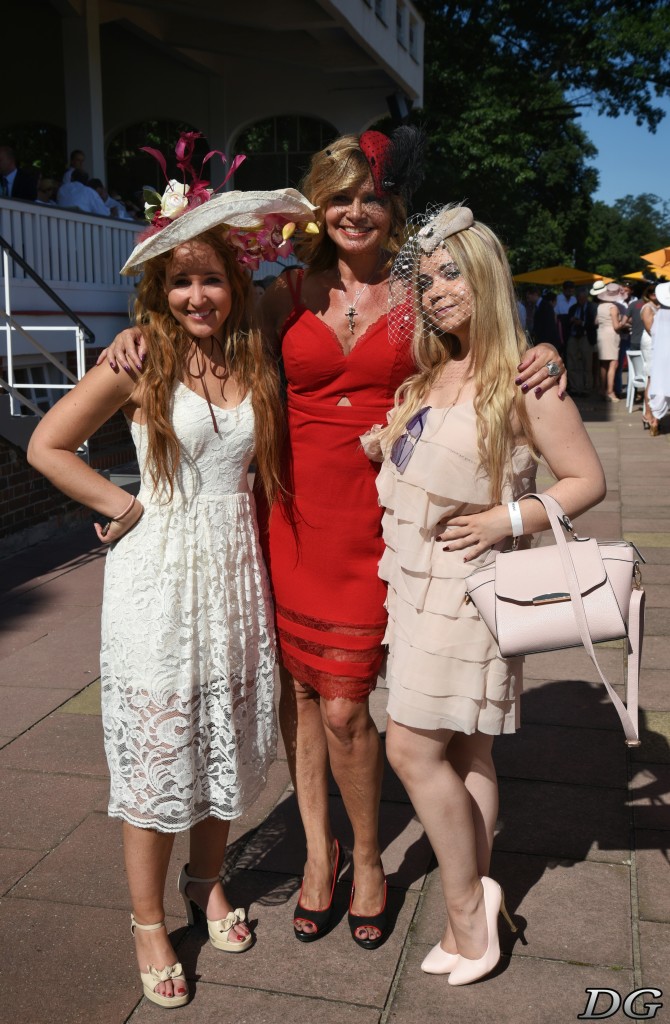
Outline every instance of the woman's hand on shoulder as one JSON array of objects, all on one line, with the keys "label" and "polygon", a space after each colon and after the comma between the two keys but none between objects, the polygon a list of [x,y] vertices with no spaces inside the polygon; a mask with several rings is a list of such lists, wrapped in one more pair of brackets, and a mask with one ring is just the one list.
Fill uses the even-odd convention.
[{"label": "woman's hand on shoulder", "polygon": [[[563,398],[567,390],[567,373],[564,362],[555,347],[547,343],[540,343],[534,347],[529,349],[518,366],[518,373],[514,383],[525,393],[533,393],[536,398],[541,398],[544,393],[557,386],[559,398]],[[551,376],[548,369],[550,363],[556,363],[560,369],[560,374]]]},{"label": "woman's hand on shoulder", "polygon": [[507,506],[497,506],[485,511],[469,515],[453,517],[440,523],[442,530],[437,539],[445,542],[444,551],[464,551],[463,562],[469,562],[511,534],[511,525]]},{"label": "woman's hand on shoulder", "polygon": [[97,359],[96,365],[100,365],[106,361],[117,374],[119,365],[126,373],[131,373],[131,366],[142,373],[143,365],[147,352],[147,345],[139,327],[132,327],[124,330],[117,335],[108,347],[102,350]]}]

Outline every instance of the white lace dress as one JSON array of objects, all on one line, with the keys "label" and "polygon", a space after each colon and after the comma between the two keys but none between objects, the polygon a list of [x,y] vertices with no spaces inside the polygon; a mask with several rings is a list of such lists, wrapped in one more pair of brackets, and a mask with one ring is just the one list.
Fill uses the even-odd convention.
[{"label": "white lace dress", "polygon": [[273,697],[275,653],[270,592],[258,540],[254,502],[246,480],[254,446],[254,417],[250,394],[233,410],[214,409],[220,432],[215,434],[207,402],[180,382],[173,396],[172,421],[183,452],[172,501],[159,500],[145,471],[147,429],[137,424],[130,424],[143,480],[139,495],[146,511],[137,526],[113,546],[107,555],[102,618],[101,679],[105,746],[111,777],[109,813],[137,826],[169,832],[183,831],[209,816],[227,820],[239,816],[259,794],[275,752],[276,732]]}]

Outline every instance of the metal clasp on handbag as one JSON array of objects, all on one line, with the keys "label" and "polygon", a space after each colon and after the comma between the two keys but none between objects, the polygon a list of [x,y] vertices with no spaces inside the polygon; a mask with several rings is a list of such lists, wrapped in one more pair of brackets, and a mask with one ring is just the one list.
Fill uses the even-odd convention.
[{"label": "metal clasp on handbag", "polygon": [[550,593],[536,596],[532,600],[532,604],[536,606],[541,605],[570,601],[571,598],[569,593],[555,592],[557,593]]}]

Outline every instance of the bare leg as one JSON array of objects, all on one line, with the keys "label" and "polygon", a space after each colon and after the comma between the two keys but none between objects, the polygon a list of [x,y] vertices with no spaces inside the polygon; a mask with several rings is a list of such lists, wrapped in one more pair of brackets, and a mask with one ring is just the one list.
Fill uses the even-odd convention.
[{"label": "bare leg", "polygon": [[615,359],[610,361],[607,368],[607,374],[606,393],[610,395],[614,394],[614,384],[616,371],[618,364],[618,360]]},{"label": "bare leg", "polygon": [[[378,914],[383,907],[384,879],[378,836],[378,823],[383,765],[381,742],[366,702],[355,702],[343,699],[329,700],[322,699],[321,706],[333,774],[338,784],[354,835],[354,850],[353,854],[355,885],[355,894],[352,912],[360,916]],[[374,939],[380,935],[377,928],[359,929],[358,937]]]},{"label": "bare leg", "polygon": [[[477,869],[480,877],[489,874],[492,849],[499,806],[497,779],[492,757],[493,737],[478,733],[468,736],[456,732],[449,744],[446,755],[463,782],[471,797],[477,860]],[[447,952],[456,953],[456,942],[449,924],[440,945]]]},{"label": "bare leg", "polygon": [[[327,906],[330,896],[333,867],[333,842],[329,818],[328,789],[328,750],[318,694],[311,688],[293,679],[286,670],[280,668],[281,690],[279,713],[280,725],[287,753],[288,764],[306,837],[307,859],[305,866],[301,902],[306,909],[319,910]],[[310,933],[316,930],[314,925],[306,920],[296,919],[295,926],[301,931]]]},{"label": "bare leg", "polygon": [[[154,924],[164,920],[163,902],[166,876],[174,839],[174,835],[136,827],[124,822],[123,831],[125,863],[134,917],[141,924]],[[154,931],[135,931],[135,939],[138,964],[142,972],[146,972],[149,963],[159,970],[178,961],[165,928]],[[184,979],[159,983],[155,990],[163,996],[182,995],[187,991]]]},{"label": "bare leg", "polygon": [[648,376],[644,394],[644,415],[643,417],[653,430],[658,427],[658,421],[652,412],[649,403],[649,391],[650,379]]},{"label": "bare leg", "polygon": [[432,731],[410,729],[389,720],[387,732],[387,751],[389,759],[405,786],[433,848],[438,863],[449,921],[458,952],[469,959],[479,959],[487,947],[488,937],[477,857],[477,839],[472,799],[463,780],[450,762],[448,749],[453,736],[450,730]]},{"label": "bare leg", "polygon": [[[219,875],[224,860],[230,826],[230,821],[223,821],[211,816],[190,829],[190,849],[188,873],[197,878],[212,878]],[[234,909],[226,897],[219,881],[212,883],[191,883],[186,887],[188,896],[196,902],[205,912],[208,919],[214,921],[223,919]],[[238,924],[231,930],[227,941],[243,941],[249,934],[249,930],[245,924]]]}]

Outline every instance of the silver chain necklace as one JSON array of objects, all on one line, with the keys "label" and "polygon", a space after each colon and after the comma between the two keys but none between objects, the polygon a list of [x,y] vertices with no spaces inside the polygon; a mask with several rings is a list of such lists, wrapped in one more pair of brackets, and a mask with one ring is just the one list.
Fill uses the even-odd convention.
[{"label": "silver chain necklace", "polygon": [[[353,300],[349,300],[349,305],[347,310],[344,315],[348,321],[350,334],[354,334],[356,326],[355,322],[355,318],[359,315],[355,309],[360,299],[368,288],[372,280],[379,268],[379,261],[370,276],[361,289],[357,291]],[[340,282],[344,291],[344,297],[345,305],[348,300],[346,293],[346,289],[342,281],[341,273],[339,273]]]}]

